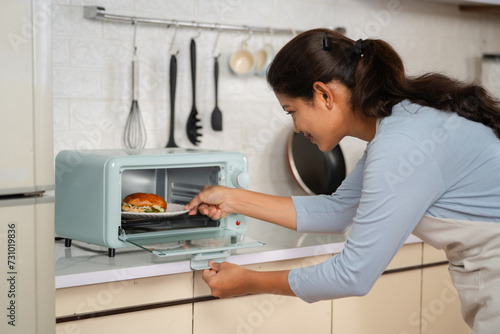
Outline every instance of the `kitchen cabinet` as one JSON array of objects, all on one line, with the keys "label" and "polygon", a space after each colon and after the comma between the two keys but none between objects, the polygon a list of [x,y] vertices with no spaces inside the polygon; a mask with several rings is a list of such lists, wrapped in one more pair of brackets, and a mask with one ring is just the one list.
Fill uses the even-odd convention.
[{"label": "kitchen cabinet", "polygon": [[[89,333],[96,334],[114,332],[118,329],[122,333],[152,332],[205,334],[244,333],[282,333],[349,334],[364,333],[379,334],[393,333],[400,334],[466,334],[471,332],[461,317],[459,300],[448,273],[444,253],[418,241],[403,246],[369,293],[362,297],[352,297],[309,304],[298,298],[263,294],[222,299],[211,299],[208,287],[203,280],[199,271],[121,281],[118,269],[116,282],[56,289],[56,299],[57,333]],[[244,267],[254,270],[266,271],[291,269],[316,264],[327,260],[331,255],[323,255],[248,265]]]},{"label": "kitchen cabinet", "polygon": [[[421,269],[388,273],[381,276],[368,294],[362,297],[352,297],[334,300],[332,311],[333,334],[384,334],[388,333],[403,334],[419,334],[420,327]],[[417,266],[421,264],[422,256],[422,245],[419,243],[403,246],[387,268],[386,272],[395,269]]]},{"label": "kitchen cabinet", "polygon": [[193,334],[249,333],[260,333],[264,334],[285,333],[304,333],[331,334],[331,302],[327,300],[309,305],[297,298],[293,297],[270,295],[256,295],[234,298],[230,298],[199,303],[194,304]]},{"label": "kitchen cabinet", "polygon": [[418,334],[420,323],[420,278],[421,274],[420,270],[414,270],[382,276],[367,295],[362,297],[350,297],[333,301],[333,334],[353,334],[360,333],[383,334],[387,333],[410,334]]},{"label": "kitchen cabinet", "polygon": [[420,0],[418,1],[427,2],[432,2],[450,4],[456,5],[460,5],[465,7],[470,6],[471,8],[475,7],[484,6],[498,7],[499,3],[495,0],[486,0],[482,1],[476,0]]},{"label": "kitchen cabinet", "polygon": [[[331,333],[331,301],[322,301],[310,305],[295,297],[279,296],[266,294],[231,298],[209,301],[195,304],[193,312],[193,334],[249,333],[304,333],[327,334]],[[285,270],[319,263],[325,261],[330,255],[299,259],[244,266],[249,269],[262,271]],[[195,273],[194,291],[195,297],[210,294],[208,287],[201,278],[201,272]]]},{"label": "kitchen cabinet", "polygon": [[[60,289],[56,290],[56,318],[63,319],[76,315],[83,316],[97,312],[109,311],[111,315],[96,317],[91,316],[87,319],[61,322],[56,325],[56,333],[90,333],[94,334],[119,332],[132,334],[144,332],[165,333],[192,333],[192,307],[190,303],[174,306],[148,309],[148,305],[158,303],[192,298],[193,290],[193,273],[184,273],[173,275],[161,276],[130,280],[126,280],[109,283],[90,285]],[[120,313],[122,309],[136,306],[136,311]]]},{"label": "kitchen cabinet", "polygon": [[161,308],[145,311],[140,311],[109,316],[64,323],[56,324],[56,334],[77,333],[88,333],[92,334],[109,333],[131,334],[144,333],[163,333],[192,334],[191,323],[192,309],[191,305],[181,305],[167,308]]},{"label": "kitchen cabinet", "polygon": [[419,0],[416,2],[425,3],[434,3],[448,5],[453,6],[457,6],[460,12],[469,13],[474,13],[490,15],[496,15],[500,14],[500,2],[496,0],[441,0]]},{"label": "kitchen cabinet", "polygon": [[45,191],[54,189],[52,111],[51,16],[51,0],[17,0],[0,2],[0,88],[1,94],[0,147],[2,154],[0,161],[0,255],[1,262],[0,297],[1,312],[0,333],[19,334],[42,334],[54,332],[54,244],[54,197]]},{"label": "kitchen cabinet", "polygon": [[[387,274],[382,275],[372,289],[366,296],[341,299],[333,301],[332,316],[334,334],[353,334],[360,333],[383,334],[387,333],[408,334],[464,334],[471,333],[470,328],[466,325],[461,316],[459,299],[450,277],[447,264],[431,265],[447,261],[444,251],[435,249],[429,245],[420,243],[405,246],[401,249],[388,267]],[[392,269],[406,268],[411,270],[390,273]],[[421,269],[420,264],[424,265]]]}]

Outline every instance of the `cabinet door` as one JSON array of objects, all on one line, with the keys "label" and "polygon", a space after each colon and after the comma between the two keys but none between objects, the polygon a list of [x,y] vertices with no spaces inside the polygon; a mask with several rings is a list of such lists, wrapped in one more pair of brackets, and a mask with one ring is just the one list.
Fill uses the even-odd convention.
[{"label": "cabinet door", "polygon": [[304,333],[331,334],[331,301],[324,301],[312,304],[307,304],[298,298],[273,295],[268,294],[231,298],[195,303],[194,308],[194,323],[193,334],[255,333],[264,334],[287,333]]},{"label": "cabinet door", "polygon": [[106,334],[115,333],[126,334],[149,333],[161,333],[192,334],[192,304],[161,308],[145,311],[135,312],[84,320],[56,324],[56,334],[64,334],[68,333],[77,334]]},{"label": "cabinet door", "polygon": [[[192,334],[192,305],[188,304],[142,310],[141,307],[151,304],[192,298],[193,292],[193,274],[189,273],[152,277],[133,280],[119,280],[121,272],[116,270],[117,282],[90,285],[60,289],[56,289],[56,318],[64,319],[64,316],[83,315],[90,316],[90,319],[58,323],[56,327],[56,333],[102,334],[115,333],[125,334],[148,333],[187,333]],[[134,308],[129,312],[111,315],[107,314],[102,315],[107,312],[123,312],[126,307]]]},{"label": "cabinet door", "polygon": [[333,334],[385,334],[389,333],[402,334],[419,334],[420,320],[420,296],[421,270],[414,270],[404,272],[388,274],[381,277],[367,295],[362,297],[350,297],[333,301]]},{"label": "cabinet door", "polygon": [[[0,333],[21,334],[42,334],[54,332],[54,275],[53,220],[54,214],[53,203],[37,203],[36,199],[25,198],[23,199],[5,199],[0,202],[0,252],[2,275],[0,282],[0,304],[2,308],[0,327]],[[45,200],[40,196],[40,201]]]},{"label": "cabinet door", "polygon": [[[298,298],[264,294],[250,296],[238,297],[195,303],[194,310],[193,334],[255,333],[264,334],[287,333],[304,333],[331,334],[331,301],[326,301],[310,304],[304,302]],[[254,270],[283,270],[315,264],[326,260],[329,256],[316,257],[246,266],[248,268]],[[197,272],[195,278],[195,296],[209,295],[210,291],[201,277],[201,273]]]},{"label": "cabinet door", "polygon": [[109,283],[105,283],[58,289],[56,291],[56,317],[83,314],[140,305],[183,299],[192,298],[193,294],[193,273],[188,273],[144,278],[133,280],[122,280],[118,279],[124,274],[120,270],[116,270],[117,281]]},{"label": "cabinet door", "polygon": [[50,0],[17,0],[15,1],[2,1],[0,7],[0,52],[1,56],[0,69],[0,87],[2,106],[2,117],[0,123],[0,133],[3,139],[0,143],[0,150],[3,156],[0,167],[0,194],[24,193],[49,189],[53,189],[54,177],[53,162],[52,100],[51,24]]},{"label": "cabinet door", "polygon": [[[362,297],[352,297],[334,300],[332,310],[333,334],[385,334],[389,333],[400,334],[419,334],[420,324],[421,268],[407,271],[391,273],[381,276],[368,294]],[[422,245],[419,243],[405,246],[401,249],[388,267],[388,270],[421,264]]]}]

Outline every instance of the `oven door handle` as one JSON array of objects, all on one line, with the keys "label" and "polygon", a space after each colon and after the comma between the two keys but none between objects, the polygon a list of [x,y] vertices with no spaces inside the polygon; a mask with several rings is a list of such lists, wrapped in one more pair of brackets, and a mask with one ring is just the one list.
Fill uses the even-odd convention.
[{"label": "oven door handle", "polygon": [[212,260],[216,262],[224,262],[230,255],[230,251],[226,250],[225,251],[211,252],[193,254],[191,258],[190,265],[193,270],[200,270],[209,269],[210,267],[208,264],[209,261]]}]

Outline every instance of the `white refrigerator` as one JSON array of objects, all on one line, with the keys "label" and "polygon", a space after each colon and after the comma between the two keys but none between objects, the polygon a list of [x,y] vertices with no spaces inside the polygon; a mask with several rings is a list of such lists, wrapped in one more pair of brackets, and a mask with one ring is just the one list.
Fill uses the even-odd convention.
[{"label": "white refrigerator", "polygon": [[50,191],[54,186],[54,173],[52,115],[51,21],[50,0],[7,0],[0,3],[0,188],[0,333],[44,334],[55,333],[54,272],[54,199]]}]

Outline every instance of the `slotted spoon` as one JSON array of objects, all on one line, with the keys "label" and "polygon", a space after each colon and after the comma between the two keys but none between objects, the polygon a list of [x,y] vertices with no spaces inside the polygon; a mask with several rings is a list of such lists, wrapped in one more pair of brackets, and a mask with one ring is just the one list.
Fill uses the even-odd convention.
[{"label": "slotted spoon", "polygon": [[190,49],[191,63],[192,89],[192,108],[187,121],[186,128],[187,135],[189,140],[193,145],[198,145],[201,141],[197,138],[203,135],[198,131],[203,127],[197,124],[201,120],[197,117],[198,113],[196,106],[196,47],[194,39],[191,39]]}]

